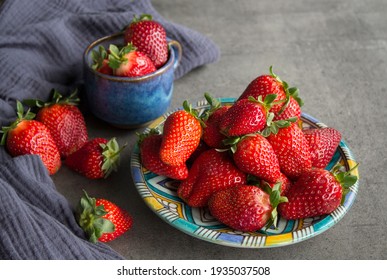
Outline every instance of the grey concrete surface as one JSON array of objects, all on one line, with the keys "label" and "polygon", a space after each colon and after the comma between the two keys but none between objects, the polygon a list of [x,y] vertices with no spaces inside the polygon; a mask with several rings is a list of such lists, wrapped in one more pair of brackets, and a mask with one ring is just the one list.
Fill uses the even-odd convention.
[{"label": "grey concrete surface", "polygon": [[123,236],[108,244],[128,259],[353,259],[387,259],[386,217],[387,213],[386,163],[387,71],[387,1],[381,0],[354,1],[350,0],[313,1],[309,0],[242,1],[165,0],[153,2],[157,10],[169,20],[187,26],[205,34],[214,40],[220,47],[222,54],[221,60],[217,63],[198,68],[176,82],[171,109],[179,107],[186,98],[192,102],[202,98],[206,90],[218,97],[238,97],[250,81],[259,75],[267,72],[270,65],[274,65],[275,71],[284,79],[299,87],[300,93],[306,102],[303,111],[340,130],[360,165],[360,186],[358,195],[352,208],[338,224],[318,236],[294,245],[270,249],[245,249],[226,247],[199,240],[181,232],[164,222],[151,211],[141,199],[132,182],[130,171],[130,155],[136,139],[135,133],[143,130],[120,130],[109,126],[88,115],[87,120],[90,136],[117,137],[120,143],[128,142],[128,146],[124,152],[119,171],[106,180],[90,181],[64,167],[53,178],[60,192],[66,196],[71,204],[75,205],[84,187],[92,196],[102,196],[114,201],[132,214],[134,218],[134,227]]}]

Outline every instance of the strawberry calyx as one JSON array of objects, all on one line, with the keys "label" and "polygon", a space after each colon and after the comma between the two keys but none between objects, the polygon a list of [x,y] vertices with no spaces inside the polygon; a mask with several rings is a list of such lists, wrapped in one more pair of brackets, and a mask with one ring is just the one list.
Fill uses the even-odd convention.
[{"label": "strawberry calyx", "polygon": [[16,128],[19,123],[25,120],[33,120],[35,117],[35,113],[34,113],[30,111],[30,107],[24,115],[24,108],[22,103],[18,100],[16,101],[17,111],[17,119],[12,123],[8,126],[3,126],[0,131],[3,135],[0,141],[0,145],[5,145],[8,133],[12,130]]},{"label": "strawberry calyx", "polygon": [[110,52],[108,56],[108,65],[113,69],[118,69],[122,63],[126,62],[128,60],[126,56],[125,55],[131,52],[136,51],[137,48],[131,43],[128,43],[127,45],[121,48],[120,48],[113,44],[110,44],[109,49]]},{"label": "strawberry calyx", "polygon": [[206,125],[202,119],[200,118],[198,110],[194,109],[193,110],[192,104],[188,103],[188,102],[186,99],[183,103],[183,109],[197,120],[198,120],[200,124],[204,129],[206,126]]},{"label": "strawberry calyx", "polygon": [[273,121],[274,115],[273,113],[269,113],[268,118],[267,116],[266,127],[262,130],[261,134],[262,136],[267,137],[271,134],[277,134],[280,128],[284,128],[288,127],[293,123],[297,122],[298,118],[296,117],[292,117],[285,120],[281,120]]},{"label": "strawberry calyx", "polygon": [[351,186],[352,186],[357,182],[358,178],[357,176],[351,174],[354,170],[358,168],[359,163],[358,163],[348,171],[342,171],[343,166],[341,164],[337,164],[332,170],[331,172],[335,179],[339,182],[343,189],[342,199],[341,204],[343,204],[346,195],[349,191]]},{"label": "strawberry calyx", "polygon": [[79,225],[85,232],[88,238],[92,243],[96,243],[101,236],[105,233],[111,233],[115,231],[115,227],[113,223],[109,220],[103,217],[108,213],[105,209],[103,205],[96,206],[96,199],[88,196],[87,191],[83,190],[84,194],[81,198],[77,207],[76,212],[76,219]]},{"label": "strawberry calyx", "polygon": [[206,110],[201,117],[201,118],[203,121],[207,121],[210,116],[217,110],[221,107],[221,102],[217,99],[213,97],[207,92],[206,93],[205,91],[204,96],[210,106],[209,109]]},{"label": "strawberry calyx", "polygon": [[101,167],[102,171],[104,174],[104,178],[106,178],[110,175],[112,171],[117,171],[120,161],[120,155],[121,151],[125,148],[127,144],[124,145],[120,148],[116,138],[112,138],[105,144],[103,143],[99,144],[102,149],[103,162]]},{"label": "strawberry calyx", "polygon": [[93,62],[92,66],[91,66],[93,70],[99,70],[103,65],[103,61],[108,58],[108,53],[105,48],[104,46],[100,45],[98,49],[98,51],[94,50],[92,50],[91,55]]},{"label": "strawberry calyx", "polygon": [[282,183],[280,182],[276,183],[271,189],[270,185],[266,182],[264,182],[262,187],[265,192],[269,194],[270,199],[270,203],[272,207],[271,217],[265,226],[265,231],[267,230],[274,225],[275,229],[277,229],[278,215],[277,206],[281,203],[289,202],[286,196],[281,196],[281,189]]},{"label": "strawberry calyx", "polygon": [[286,96],[286,98],[284,104],[278,114],[279,115],[285,110],[288,105],[290,101],[290,97],[293,97],[299,105],[301,108],[304,104],[303,100],[299,97],[299,89],[295,87],[289,87],[288,83],[285,81],[284,81],[277,75],[273,72],[273,66],[270,66],[269,71],[270,71],[270,75],[274,78],[280,83],[281,83],[284,89]]},{"label": "strawberry calyx", "polygon": [[153,19],[152,15],[148,14],[141,14],[140,16],[134,15],[132,20],[131,23],[131,24],[136,23],[143,21],[147,21],[147,20],[149,21]]},{"label": "strawberry calyx", "polygon": [[51,106],[55,104],[67,105],[78,106],[80,101],[80,100],[78,96],[78,89],[75,89],[69,96],[65,97],[57,90],[56,89],[52,89],[50,93],[52,97],[50,101],[46,102],[36,99],[27,99],[23,100],[23,103],[31,107],[35,107],[40,108],[47,107]]}]

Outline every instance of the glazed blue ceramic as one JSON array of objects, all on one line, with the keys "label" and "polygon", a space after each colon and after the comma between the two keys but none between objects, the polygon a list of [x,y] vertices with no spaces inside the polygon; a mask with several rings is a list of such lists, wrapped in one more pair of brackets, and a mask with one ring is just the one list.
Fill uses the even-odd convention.
[{"label": "glazed blue ceramic", "polygon": [[169,40],[169,58],[165,65],[154,72],[144,76],[131,78],[129,77],[120,77],[103,74],[91,68],[92,62],[91,54],[92,50],[97,50],[101,44],[108,50],[110,44],[121,45],[125,44],[122,32],[98,40],[89,45],[84,54],[86,100],[90,110],[96,117],[108,123],[118,127],[127,128],[133,128],[145,125],[163,115],[169,107],[173,92],[174,71],[178,65],[182,53],[180,44],[177,41]]}]

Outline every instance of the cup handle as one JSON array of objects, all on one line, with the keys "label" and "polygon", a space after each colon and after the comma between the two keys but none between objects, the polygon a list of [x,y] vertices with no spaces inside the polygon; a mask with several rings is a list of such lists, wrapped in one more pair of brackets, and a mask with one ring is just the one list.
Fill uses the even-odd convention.
[{"label": "cup handle", "polygon": [[181,44],[178,41],[174,40],[170,40],[168,44],[171,50],[173,50],[174,53],[176,58],[178,59],[175,59],[173,67],[174,67],[175,70],[179,65],[182,57],[182,48]]}]

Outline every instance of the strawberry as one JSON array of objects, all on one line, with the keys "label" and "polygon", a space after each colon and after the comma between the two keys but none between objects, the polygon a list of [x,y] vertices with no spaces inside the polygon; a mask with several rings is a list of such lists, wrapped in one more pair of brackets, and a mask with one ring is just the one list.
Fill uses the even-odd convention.
[{"label": "strawberry", "polygon": [[207,150],[209,151],[204,152],[196,159],[191,168],[187,180],[182,181],[178,189],[178,196],[184,200],[190,207],[203,207],[207,205],[208,200],[213,193],[219,190],[238,184],[244,184],[246,181],[246,174],[238,169],[234,164],[228,153],[223,152],[219,152],[214,149]]},{"label": "strawberry", "polygon": [[221,103],[216,99],[212,97],[207,93],[205,93],[205,97],[210,105],[210,107],[205,113],[202,117],[203,122],[204,120],[204,125],[202,138],[205,143],[210,147],[215,148],[225,148],[222,141],[227,137],[221,133],[219,128],[221,120],[223,116],[231,106],[221,106]]},{"label": "strawberry", "polygon": [[98,51],[94,50],[92,50],[91,55],[93,62],[92,69],[93,69],[101,73],[108,75],[113,75],[113,69],[109,66],[108,53],[104,47],[103,46],[99,46]]},{"label": "strawberry", "polygon": [[307,129],[303,130],[304,135],[308,142],[311,150],[311,154],[312,166],[321,168],[325,168],[329,163],[333,156],[341,140],[341,136],[340,132],[333,128],[327,128]]},{"label": "strawberry", "polygon": [[304,172],[287,192],[288,202],[280,205],[278,210],[281,216],[286,219],[297,219],[324,215],[332,213],[340,204],[349,187],[356,183],[357,177],[350,174],[352,170],[346,172],[342,172],[339,170],[340,166],[336,166],[332,172],[321,168],[314,168]]},{"label": "strawberry", "polygon": [[259,76],[252,81],[250,83],[239,98],[238,100],[247,99],[251,96],[257,99],[261,95],[263,100],[267,95],[272,94],[278,95],[274,101],[275,103],[269,111],[275,114],[274,120],[282,120],[294,117],[300,118],[301,114],[301,109],[299,108],[303,105],[303,101],[300,98],[298,89],[294,87],[290,88],[286,82],[281,80],[277,75],[273,73],[272,66],[270,68],[270,75],[263,75]]},{"label": "strawberry", "polygon": [[164,124],[162,144],[160,150],[160,157],[163,162],[169,165],[177,166],[185,163],[198,146],[199,145],[202,133],[202,127],[201,120],[199,120],[197,111],[193,109],[191,105],[190,106],[186,100],[183,104],[184,110],[179,110],[168,116]]},{"label": "strawberry", "polygon": [[168,177],[174,179],[179,180],[183,180],[187,178],[188,174],[188,169],[185,163],[178,166],[174,166],[168,165],[161,161],[159,154],[160,149],[162,141],[162,135],[158,134],[156,130],[152,130],[148,133],[142,134],[139,135],[139,144],[141,157],[141,161],[144,167],[156,174]]},{"label": "strawberry", "polygon": [[[237,142],[232,148],[234,161],[237,167],[242,171],[260,178],[266,181],[275,182],[280,179],[281,175],[280,166],[276,155],[270,143],[266,138],[259,134],[252,135],[248,135],[240,139],[238,138],[231,142]],[[230,140],[224,142],[230,142]]]},{"label": "strawberry", "polygon": [[153,20],[151,15],[144,14],[139,17],[135,16],[130,24],[126,28],[124,34],[124,39],[126,43],[131,43],[136,46],[138,50],[144,53],[151,59],[157,69],[164,65],[168,58],[168,46],[167,41],[166,32],[163,26],[158,22]]},{"label": "strawberry", "polygon": [[285,198],[280,196],[278,184],[269,194],[255,186],[249,185],[236,185],[219,191],[213,194],[209,200],[208,205],[211,215],[219,221],[232,228],[239,231],[250,232],[260,230],[265,226],[267,228],[276,223],[277,215],[277,205],[288,200]]},{"label": "strawberry", "polygon": [[116,46],[112,44],[109,47],[110,54],[108,55],[109,65],[113,70],[113,74],[116,76],[129,77],[137,77],[146,75],[156,71],[156,69],[153,63],[146,54],[136,50],[136,47],[129,43],[128,45],[120,49]]},{"label": "strawberry", "polygon": [[84,190],[84,196],[82,196],[78,205],[76,213],[76,219],[78,223],[85,232],[89,240],[94,243],[98,241],[107,242],[114,240],[129,230],[132,226],[133,220],[129,213],[110,201],[105,199],[99,198],[97,199],[89,197],[87,193]]},{"label": "strawberry", "polygon": [[263,101],[260,95],[257,100],[252,97],[247,98],[249,99],[243,99],[238,101],[231,106],[223,116],[220,122],[219,126],[222,133],[228,136],[240,136],[260,131],[266,126],[268,115],[268,111],[272,105],[273,99],[274,101],[277,95],[267,95]]},{"label": "strawberry", "polygon": [[310,147],[301,129],[299,128],[297,123],[293,123],[287,127],[279,128],[277,134],[270,134],[267,138],[271,145],[274,151],[277,156],[278,160],[281,170],[290,180],[294,180],[298,178],[302,173],[312,168]]},{"label": "strawberry", "polygon": [[46,125],[55,141],[62,158],[66,158],[66,157],[80,148],[88,141],[88,135],[84,118],[77,106],[79,102],[79,98],[77,98],[77,91],[74,91],[69,97],[65,98],[56,90],[53,90],[53,96],[51,101],[45,102],[38,100],[25,100],[24,103],[31,106],[36,106],[40,108],[36,116],[36,119]]},{"label": "strawberry", "polygon": [[120,153],[124,147],[120,148],[115,138],[113,138],[109,141],[103,138],[96,138],[90,140],[83,145],[80,149],[70,155],[66,158],[65,163],[69,168],[80,173],[88,178],[93,179],[106,178],[110,175],[112,171],[116,171],[119,164],[119,157]]},{"label": "strawberry", "polygon": [[33,119],[36,115],[28,110],[24,115],[24,109],[21,102],[17,101],[17,118],[10,126],[2,128],[1,133],[3,133],[1,141],[1,145],[6,145],[6,147],[11,156],[15,156],[31,154],[39,155],[43,163],[46,167],[50,175],[52,175],[58,171],[61,165],[60,154],[53,138],[48,128],[44,124]]}]

